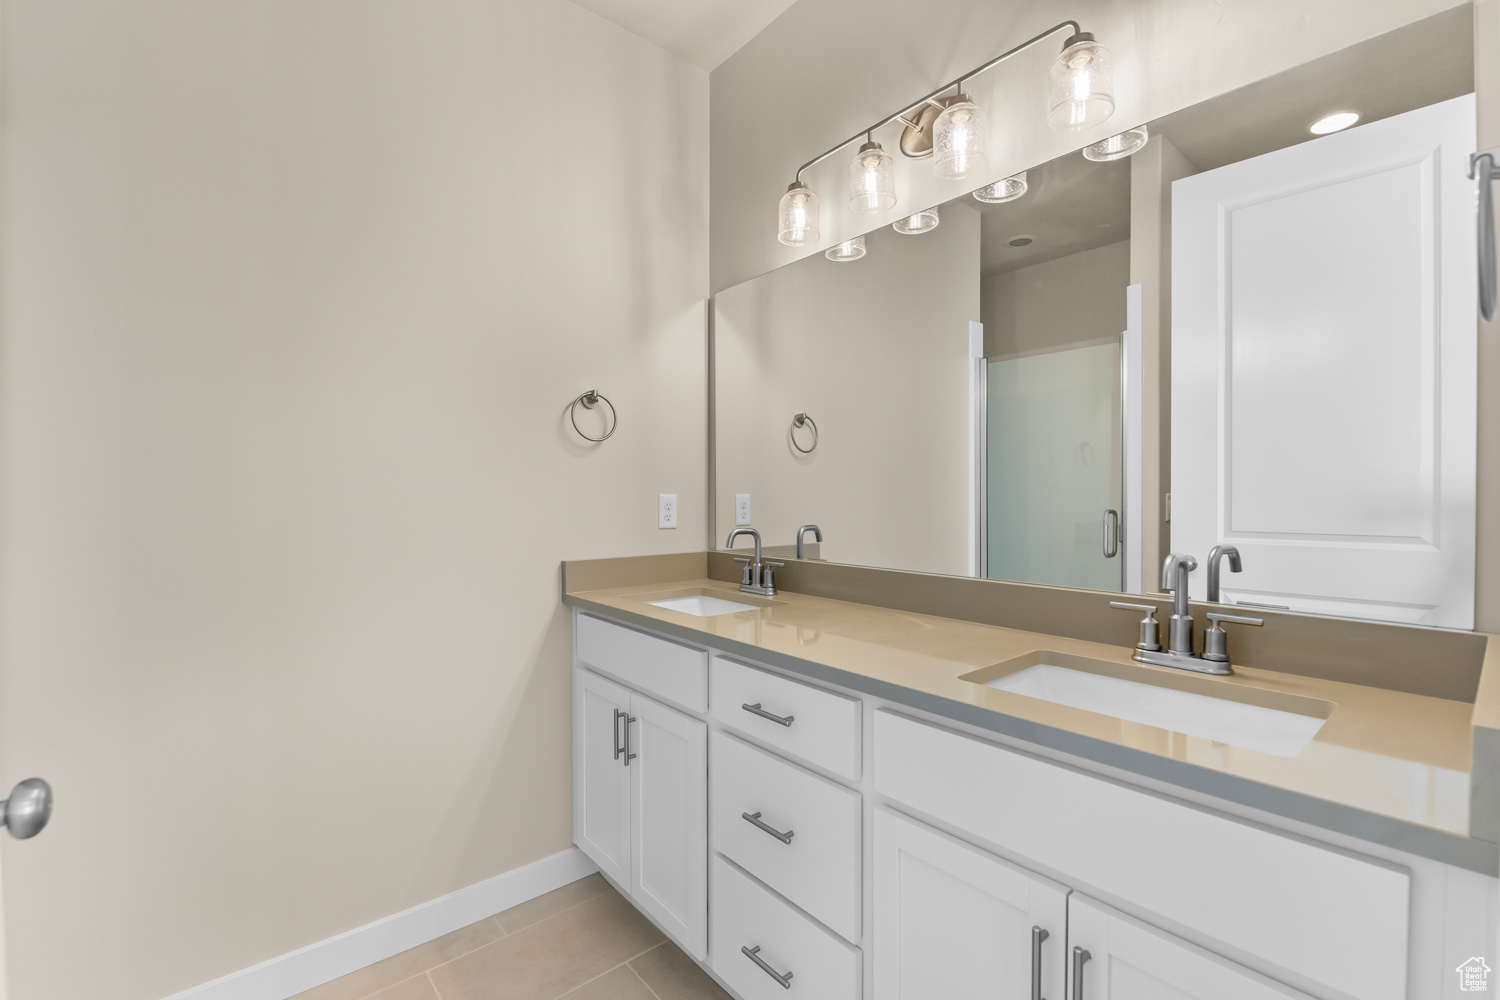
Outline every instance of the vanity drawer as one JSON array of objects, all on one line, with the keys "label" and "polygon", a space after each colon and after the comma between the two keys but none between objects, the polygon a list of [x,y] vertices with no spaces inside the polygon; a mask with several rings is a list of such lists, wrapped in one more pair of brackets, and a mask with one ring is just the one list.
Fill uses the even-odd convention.
[{"label": "vanity drawer", "polygon": [[[860,951],[835,937],[779,899],[720,857],[713,857],[710,867],[710,966],[744,1000],[860,1000],[862,964]],[[753,949],[770,969],[763,968],[743,952]],[[772,974],[791,976],[783,983]]]},{"label": "vanity drawer", "polygon": [[[710,744],[710,835],[713,847],[850,941],[859,941],[862,921],[862,796],[726,734],[715,731]],[[777,833],[764,829],[745,816],[753,816]]]},{"label": "vanity drawer", "polygon": [[1001,853],[1053,871],[1065,882],[1089,885],[1147,913],[1154,914],[1360,1000],[1405,1000],[1409,944],[1410,874],[1406,870],[1325,847],[883,710],[874,713],[874,785],[878,792],[996,847]]},{"label": "vanity drawer", "polygon": [[[714,718],[755,740],[853,781],[861,775],[862,740],[861,701],[714,655],[711,666]],[[757,713],[747,706],[759,706],[761,712],[791,721],[789,725]]]},{"label": "vanity drawer", "polygon": [[585,614],[576,617],[575,644],[577,658],[592,669],[614,677],[635,689],[658,696],[692,711],[702,713],[707,711],[707,652]]}]

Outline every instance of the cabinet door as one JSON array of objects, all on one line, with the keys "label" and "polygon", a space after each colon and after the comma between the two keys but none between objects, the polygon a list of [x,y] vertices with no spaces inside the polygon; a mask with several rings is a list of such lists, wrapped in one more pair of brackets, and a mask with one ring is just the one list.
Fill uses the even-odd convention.
[{"label": "cabinet door", "polygon": [[875,1000],[1033,1000],[1033,975],[1040,975],[1041,997],[1061,1000],[1064,980],[1068,889],[980,851],[884,808],[875,811],[874,842],[874,980]]},{"label": "cabinet door", "polygon": [[1074,893],[1069,906],[1069,997],[1078,1000],[1311,1000],[1305,994],[1291,989],[1166,933],[1136,921],[1086,897]]},{"label": "cabinet door", "polygon": [[628,744],[637,757],[630,762],[633,840],[631,891],[635,901],[685,950],[700,960],[707,956],[707,725],[633,692]]},{"label": "cabinet door", "polygon": [[630,691],[585,669],[574,668],[573,797],[573,840],[613,880],[622,887],[630,884],[631,789],[629,761],[621,751],[630,708]]}]

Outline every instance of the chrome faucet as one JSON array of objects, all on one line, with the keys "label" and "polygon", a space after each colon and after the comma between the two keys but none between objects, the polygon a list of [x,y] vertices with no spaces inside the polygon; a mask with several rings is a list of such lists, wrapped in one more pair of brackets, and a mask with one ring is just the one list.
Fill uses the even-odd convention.
[{"label": "chrome faucet", "polygon": [[1168,621],[1168,649],[1169,653],[1193,655],[1193,619],[1191,615],[1189,600],[1189,573],[1198,567],[1196,559],[1190,555],[1173,553],[1167,556],[1163,563],[1161,587],[1172,595],[1173,612]]},{"label": "chrome faucet", "polygon": [[[1188,585],[1190,572],[1198,567],[1196,559],[1190,555],[1173,553],[1163,562],[1162,587],[1171,593],[1172,613],[1168,619],[1168,642],[1166,650],[1160,647],[1155,605],[1118,602],[1111,602],[1111,607],[1144,612],[1134,656],[1138,662],[1224,676],[1233,673],[1229,660],[1226,635],[1221,623],[1227,622],[1261,626],[1264,619],[1216,612],[1208,613],[1209,626],[1205,633],[1204,650],[1201,655],[1194,652],[1193,621],[1189,602]],[[1238,571],[1238,554],[1230,546],[1227,553],[1215,548],[1215,557],[1232,552],[1231,567]],[[1216,584],[1215,562],[1210,562],[1210,571]]]},{"label": "chrome faucet", "polygon": [[772,567],[784,567],[784,563],[767,560],[762,562],[762,541],[759,532],[755,528],[737,527],[731,531],[725,546],[731,550],[737,538],[746,535],[752,537],[754,544],[754,560],[743,557],[734,557],[735,561],[745,564],[740,585],[740,591],[767,597],[776,595]]},{"label": "chrome faucet", "polygon": [[1221,603],[1220,575],[1222,558],[1228,558],[1230,569],[1234,574],[1243,571],[1240,551],[1233,545],[1219,544],[1212,548],[1207,559],[1207,587],[1206,600],[1210,603]]},{"label": "chrome faucet", "polygon": [[815,524],[807,524],[798,528],[796,536],[796,559],[805,559],[805,533],[812,530],[817,542],[822,543],[823,539],[823,534],[819,526]]}]

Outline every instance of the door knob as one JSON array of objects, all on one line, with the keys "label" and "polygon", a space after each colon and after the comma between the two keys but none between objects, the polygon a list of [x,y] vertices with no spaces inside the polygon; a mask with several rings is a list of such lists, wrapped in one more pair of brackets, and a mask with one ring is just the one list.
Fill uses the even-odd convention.
[{"label": "door knob", "polygon": [[27,839],[39,833],[48,824],[52,807],[52,790],[45,780],[38,778],[29,778],[18,783],[13,789],[8,799],[0,802],[0,822],[16,839]]}]

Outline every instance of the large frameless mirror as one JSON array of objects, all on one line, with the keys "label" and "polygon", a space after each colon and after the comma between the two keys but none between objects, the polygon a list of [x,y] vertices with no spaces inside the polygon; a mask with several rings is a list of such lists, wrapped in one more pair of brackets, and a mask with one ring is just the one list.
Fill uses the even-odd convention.
[{"label": "large frameless mirror", "polygon": [[1473,628],[1476,347],[1474,189],[1465,172],[1475,142],[1471,13],[1462,6],[1144,125],[1120,121],[1121,134],[718,293],[714,301],[715,518],[721,537],[748,520],[773,552],[791,554],[798,526],[817,523],[824,537],[805,554],[839,562],[1120,592],[1159,591],[1162,559],[1171,551],[1195,555],[1194,600],[1460,628]]}]

